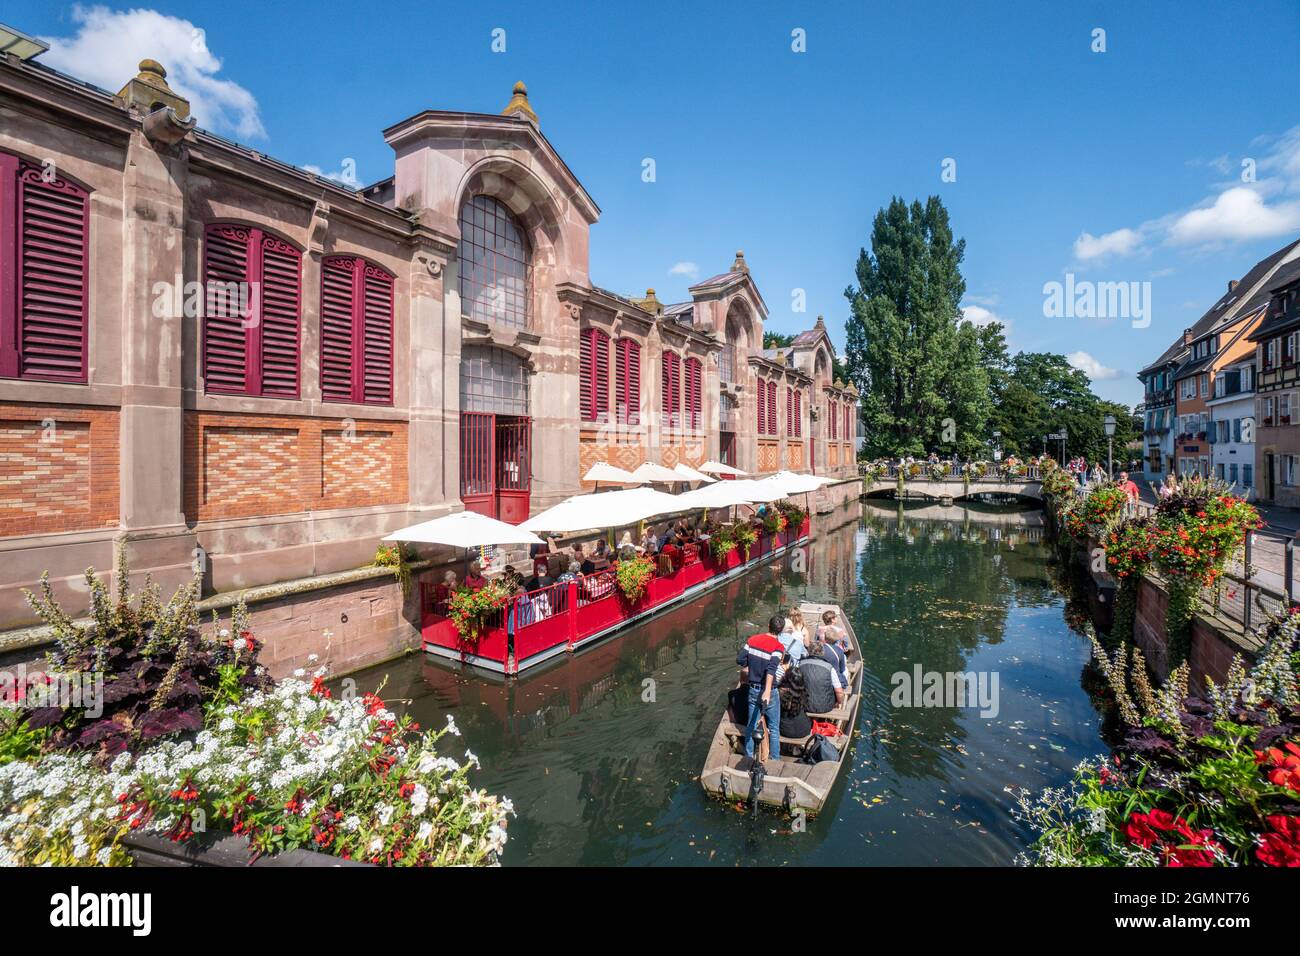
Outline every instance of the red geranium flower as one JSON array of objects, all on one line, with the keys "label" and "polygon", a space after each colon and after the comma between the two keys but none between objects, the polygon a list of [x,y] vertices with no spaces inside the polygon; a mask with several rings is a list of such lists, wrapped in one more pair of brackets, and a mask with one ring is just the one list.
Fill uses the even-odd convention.
[{"label": "red geranium flower", "polygon": [[1300,867],[1300,817],[1276,815],[1266,818],[1273,830],[1262,835],[1256,853],[1260,862],[1266,865],[1278,867]]}]

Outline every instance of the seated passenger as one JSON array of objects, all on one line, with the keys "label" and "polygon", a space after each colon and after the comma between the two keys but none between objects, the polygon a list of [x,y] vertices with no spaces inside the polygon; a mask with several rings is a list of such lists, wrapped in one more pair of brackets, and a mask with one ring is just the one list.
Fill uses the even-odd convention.
[{"label": "seated passenger", "polygon": [[783,618],[783,628],[777,636],[786,652],[790,656],[792,663],[796,665],[805,657],[807,649],[802,640],[794,631],[792,621],[788,618]]},{"label": "seated passenger", "polygon": [[473,591],[477,591],[486,586],[487,581],[482,575],[480,562],[476,560],[470,563],[464,582],[464,586]]},{"label": "seated passenger", "polygon": [[807,691],[800,669],[795,667],[787,673],[786,678],[779,686],[781,712],[780,729],[782,735],[788,738],[804,738],[810,734],[812,721],[807,712]]},{"label": "seated passenger", "polygon": [[816,641],[813,647],[798,665],[807,690],[807,709],[810,714],[819,714],[831,712],[845,700],[845,687],[838,670],[824,652],[824,645]]}]

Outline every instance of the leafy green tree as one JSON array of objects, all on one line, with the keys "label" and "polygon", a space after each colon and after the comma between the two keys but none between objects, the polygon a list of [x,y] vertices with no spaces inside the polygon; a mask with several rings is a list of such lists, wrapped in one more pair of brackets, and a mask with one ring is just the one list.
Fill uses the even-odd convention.
[{"label": "leafy green tree", "polygon": [[852,311],[847,323],[845,362],[848,375],[860,391],[866,450],[871,455],[923,454],[930,449],[971,452],[982,446],[989,405],[988,378],[980,363],[980,343],[974,328],[960,323],[960,302],[966,288],[960,269],[965,241],[953,239],[947,210],[936,195],[923,204],[895,197],[873,220],[870,252],[861,248],[856,267],[857,284],[844,290]]},{"label": "leafy green tree", "polygon": [[793,344],[794,335],[765,330],[763,338],[763,349],[778,348],[786,348]]}]

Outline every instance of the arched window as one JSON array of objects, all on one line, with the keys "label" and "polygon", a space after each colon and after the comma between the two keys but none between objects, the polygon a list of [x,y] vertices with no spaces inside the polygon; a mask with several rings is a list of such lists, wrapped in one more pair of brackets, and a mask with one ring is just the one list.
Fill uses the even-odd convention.
[{"label": "arched window", "polygon": [[616,345],[616,389],[615,396],[617,420],[619,424],[639,425],[641,360],[639,343],[629,338],[620,338]]},{"label": "arched window", "polygon": [[233,223],[210,223],[205,230],[204,260],[205,312],[202,350],[205,388],[208,392],[298,398],[301,252],[282,238],[256,227]]},{"label": "arched window", "polygon": [[89,195],[84,188],[58,177],[48,177],[47,169],[9,154],[0,153],[0,377],[50,380],[75,383],[87,382],[87,343]]},{"label": "arched window", "polygon": [[698,359],[692,357],[685,359],[685,399],[686,427],[692,430],[697,430],[702,427],[702,365]]},{"label": "arched window", "polygon": [[580,409],[582,421],[605,423],[608,419],[609,395],[609,337],[603,330],[596,328],[586,328],[581,331],[580,354]]},{"label": "arched window", "polygon": [[492,197],[479,195],[471,198],[463,206],[460,213],[461,236],[458,247],[459,288],[462,314],[475,319],[526,328],[529,323],[529,254],[523,232],[514,216],[506,206]]},{"label": "arched window", "polygon": [[468,345],[462,348],[460,371],[460,406],[462,412],[489,412],[501,415],[525,416],[529,414],[529,372],[521,358],[501,348],[479,345]]},{"label": "arched window", "polygon": [[384,405],[393,404],[393,275],[375,264],[357,256],[328,256],[323,259],[321,269],[320,327],[320,364],[322,397],[324,401]]}]

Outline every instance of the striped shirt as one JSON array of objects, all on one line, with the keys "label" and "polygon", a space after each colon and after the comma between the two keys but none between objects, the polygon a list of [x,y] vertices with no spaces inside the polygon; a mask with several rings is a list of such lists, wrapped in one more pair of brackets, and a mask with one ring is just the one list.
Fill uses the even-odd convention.
[{"label": "striped shirt", "polygon": [[766,676],[771,675],[775,684],[777,669],[784,653],[781,642],[774,636],[768,633],[762,633],[752,636],[737,654],[737,664],[746,667],[746,678],[749,684],[761,687]]}]

